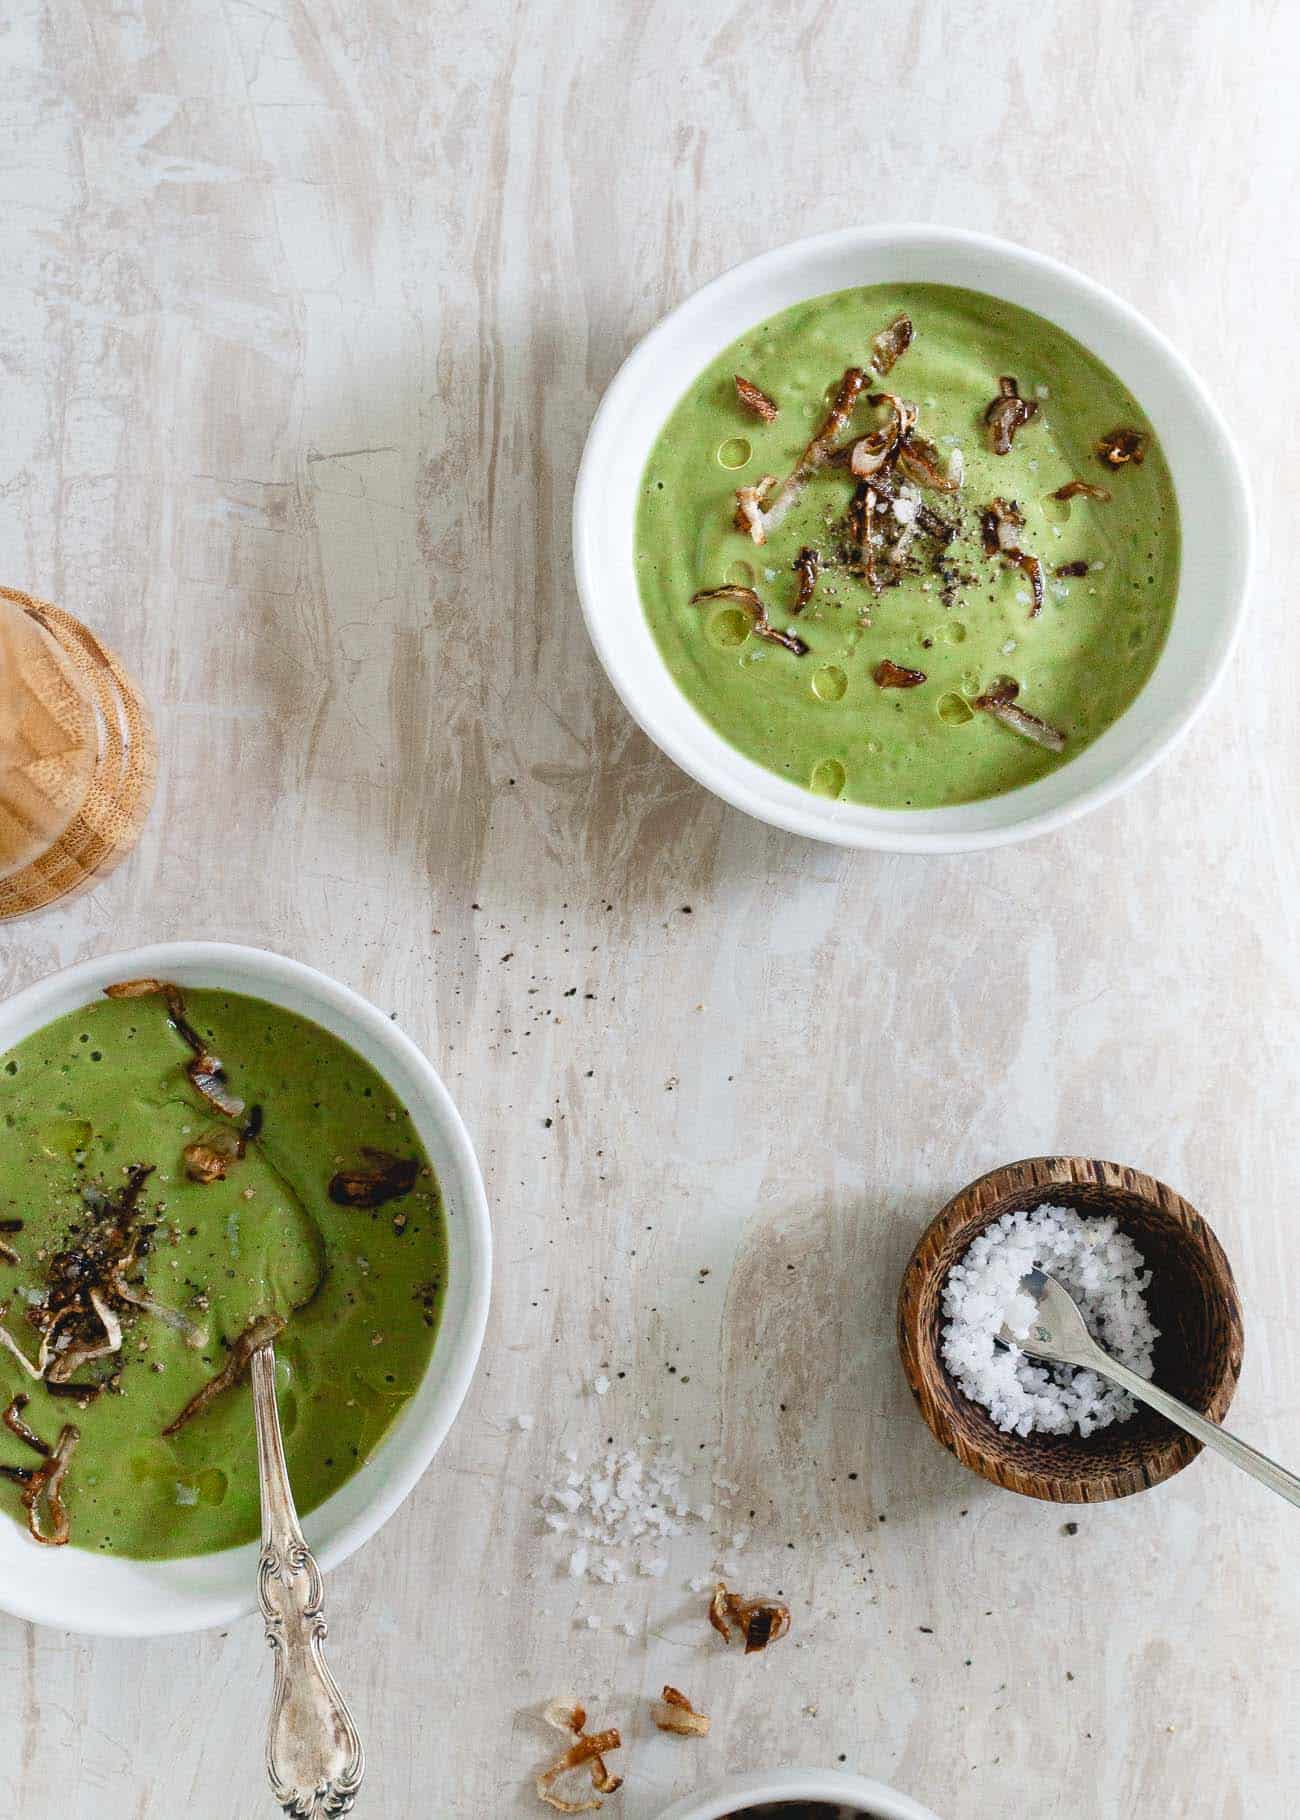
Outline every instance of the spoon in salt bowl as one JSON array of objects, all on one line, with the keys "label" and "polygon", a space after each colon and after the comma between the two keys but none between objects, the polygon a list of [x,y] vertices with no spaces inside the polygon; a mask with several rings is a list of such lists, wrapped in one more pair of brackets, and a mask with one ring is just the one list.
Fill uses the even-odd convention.
[{"label": "spoon in salt bowl", "polygon": [[1215,1450],[1295,1506],[1300,1507],[1300,1479],[1156,1385],[1144,1379],[1104,1351],[1090,1336],[1079,1307],[1057,1280],[1035,1267],[1020,1280],[1019,1292],[1033,1306],[1025,1330],[1018,1334],[1005,1322],[997,1337],[1001,1344],[1034,1357],[1090,1369],[1111,1380],[1208,1447]]}]

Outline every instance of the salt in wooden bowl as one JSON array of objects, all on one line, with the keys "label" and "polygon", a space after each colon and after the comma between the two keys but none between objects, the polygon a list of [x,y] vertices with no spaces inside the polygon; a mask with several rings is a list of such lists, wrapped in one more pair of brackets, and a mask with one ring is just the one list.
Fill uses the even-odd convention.
[{"label": "salt in wooden bowl", "polygon": [[1154,1353],[1154,1381],[1212,1420],[1223,1422],[1238,1383],[1243,1349],[1242,1313],[1231,1267],[1214,1233],[1195,1209],[1172,1189],[1148,1175],[1109,1161],[1060,1156],[1031,1159],[1000,1168],[970,1184],[947,1204],[922,1234],[904,1273],[899,1295],[898,1334],[903,1367],[923,1418],[938,1440],[964,1464],[995,1484],[1023,1494],[1060,1503],[1092,1503],[1131,1495],[1170,1478],[1199,1454],[1202,1445],[1144,1406],[1128,1419],[1087,1436],[1002,1433],[985,1409],[964,1396],[941,1358],[942,1292],[949,1271],[977,1236],[1003,1214],[1049,1203],[1071,1207],[1084,1216],[1113,1215],[1134,1241],[1153,1277],[1145,1298],[1159,1336]]}]

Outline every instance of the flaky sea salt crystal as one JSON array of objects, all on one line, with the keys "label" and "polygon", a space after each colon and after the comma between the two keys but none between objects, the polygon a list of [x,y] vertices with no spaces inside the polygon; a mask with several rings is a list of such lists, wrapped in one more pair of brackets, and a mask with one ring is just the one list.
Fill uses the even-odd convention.
[{"label": "flaky sea salt crystal", "polygon": [[999,1345],[996,1338],[1004,1322],[1013,1333],[1026,1333],[1033,1314],[1033,1300],[1019,1289],[1023,1276],[1036,1265],[1058,1279],[1079,1304],[1087,1326],[1104,1348],[1145,1379],[1152,1375],[1155,1338],[1144,1295],[1151,1278],[1133,1241],[1110,1216],[1084,1217],[1074,1209],[1046,1204],[1004,1215],[978,1236],[948,1274],[943,1290],[943,1358],[965,1394],[988,1409],[996,1425],[1005,1432],[1091,1433],[1131,1414],[1134,1406],[1128,1394],[1093,1373],[1028,1357],[1016,1348]]},{"label": "flaky sea salt crystal", "polygon": [[640,1546],[653,1548],[657,1560],[663,1545],[683,1535],[689,1523],[699,1519],[693,1512],[686,1477],[686,1464],[668,1435],[656,1440],[644,1435],[635,1448],[609,1449],[584,1470],[568,1472],[565,1484],[543,1494],[543,1520],[549,1530],[569,1534],[575,1544],[589,1544],[613,1565],[591,1564],[591,1551],[584,1551],[580,1574],[569,1568],[574,1577],[596,1578],[613,1585],[621,1582],[606,1575],[625,1572],[619,1554],[626,1550],[639,1571],[654,1578],[667,1569],[667,1558],[658,1566],[635,1554]]},{"label": "flaky sea salt crystal", "polygon": [[602,1374],[595,1378],[592,1387],[596,1395],[602,1397],[606,1395],[611,1387],[610,1379]]}]

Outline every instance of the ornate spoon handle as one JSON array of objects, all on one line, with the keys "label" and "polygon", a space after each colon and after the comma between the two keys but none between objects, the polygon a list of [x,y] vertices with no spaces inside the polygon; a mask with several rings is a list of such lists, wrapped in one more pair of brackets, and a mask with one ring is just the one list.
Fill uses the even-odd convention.
[{"label": "ornate spoon handle", "polygon": [[258,1568],[258,1600],[274,1657],[275,1678],[266,1752],[267,1773],[275,1796],[292,1820],[318,1820],[346,1814],[352,1807],[365,1770],[364,1750],[349,1709],[324,1658],[323,1578],[304,1539],[295,1510],[283,1449],[275,1392],[273,1347],[267,1343],[252,1354],[250,1373],[256,1426],[263,1533]]}]

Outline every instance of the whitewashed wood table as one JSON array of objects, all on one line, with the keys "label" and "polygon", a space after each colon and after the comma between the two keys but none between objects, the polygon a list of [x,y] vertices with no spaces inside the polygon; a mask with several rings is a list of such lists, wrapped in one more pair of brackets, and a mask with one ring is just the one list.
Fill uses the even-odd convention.
[{"label": "whitewashed wood table", "polygon": [[[534,1708],[570,1688],[627,1731],[626,1788],[606,1811],[646,1820],[672,1795],[752,1763],[841,1761],[907,1788],[948,1818],[1285,1813],[1300,1770],[1288,1699],[1300,1632],[1294,1515],[1211,1461],[1141,1499],[1064,1518],[967,1477],[919,1428],[893,1357],[892,1298],[919,1225],[954,1188],[993,1163],[1053,1148],[1113,1156],[1167,1177],[1208,1214],[1236,1263],[1248,1319],[1237,1427],[1284,1461],[1300,1457],[1298,793],[1296,137],[1297,14],[1272,4],[770,4],[346,0],[11,0],[4,17],[0,577],[80,612],[135,664],[158,711],[164,759],[157,811],[136,859],[89,900],[0,934],[0,989],[107,947],[180,935],[239,939],[301,955],[390,1008],[443,1069],[481,1146],[500,1250],[482,1370],[449,1443],[402,1513],[330,1583],[335,1662],[362,1718],[373,1766],[359,1812],[376,1815],[533,1815],[530,1773],[552,1748]],[[708,799],[634,731],[594,663],[575,604],[567,542],[571,482],[594,403],[634,338],[699,282],[775,242],[864,218],[929,218],[1008,233],[1091,271],[1153,317],[1208,375],[1249,448],[1262,530],[1254,619],[1229,681],[1176,759],[1122,803],[1027,849],[921,862],[839,854],[766,830]],[[267,1815],[259,1750],[269,1668],[257,1621],[196,1639],[122,1646],[0,1623],[0,1747],[25,1820]],[[665,1577],[607,1591],[570,1581],[535,1508],[564,1455],[644,1428],[717,1445],[751,1533],[739,1580],[786,1589],[796,1631],[765,1659],[722,1654],[683,1583],[712,1559],[704,1538],[675,1550]],[[670,1679],[715,1718],[703,1744],[653,1735],[643,1703]]]}]

